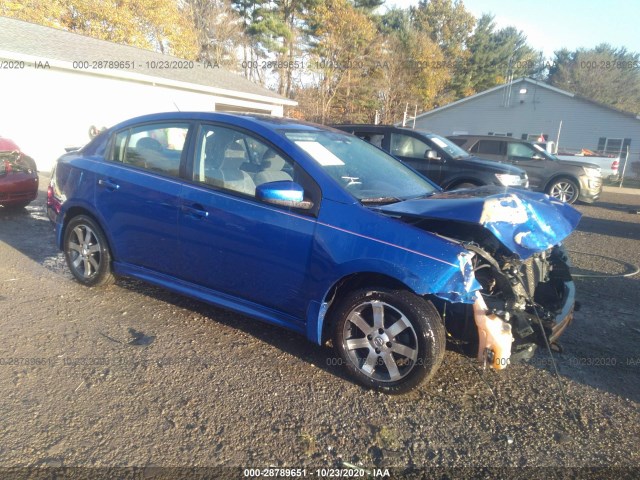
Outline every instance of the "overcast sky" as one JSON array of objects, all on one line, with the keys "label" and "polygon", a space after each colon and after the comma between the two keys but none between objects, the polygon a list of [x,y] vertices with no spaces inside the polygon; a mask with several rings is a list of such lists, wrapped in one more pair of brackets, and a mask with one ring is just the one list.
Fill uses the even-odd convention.
[{"label": "overcast sky", "polygon": [[[564,47],[573,50],[579,47],[591,48],[601,43],[608,43],[615,47],[626,47],[629,51],[640,52],[640,1],[636,0],[467,0],[463,2],[466,8],[477,17],[484,13],[493,13],[498,27],[513,26],[524,32],[530,45],[537,50],[542,50],[546,58],[552,57],[554,51]],[[386,0],[386,4],[404,7],[418,4],[418,0]]]}]

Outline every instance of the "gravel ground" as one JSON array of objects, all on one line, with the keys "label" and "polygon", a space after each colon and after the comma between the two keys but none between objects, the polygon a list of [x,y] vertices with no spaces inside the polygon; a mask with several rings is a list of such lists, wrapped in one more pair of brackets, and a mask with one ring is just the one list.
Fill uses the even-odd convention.
[{"label": "gravel ground", "polygon": [[[566,397],[565,405],[547,353],[541,349],[529,365],[513,365],[501,372],[481,371],[473,359],[449,349],[435,380],[407,395],[387,396],[362,389],[345,378],[330,349],[315,346],[300,336],[128,279],[104,289],[87,289],[74,282],[54,244],[52,229],[43,212],[44,191],[40,199],[21,213],[0,210],[0,445],[0,468],[21,467],[18,473],[49,471],[27,467],[91,467],[93,473],[118,466],[147,468],[184,466],[262,468],[266,467],[307,468],[307,475],[317,476],[316,468],[338,468],[346,462],[369,469],[389,468],[392,475],[440,476],[438,468],[475,470],[444,470],[456,476],[475,476],[489,468],[502,468],[516,476],[590,476],[600,467],[617,469],[597,471],[608,477],[640,475],[640,352],[639,277],[582,277],[576,280],[582,308],[561,340],[563,353],[554,353]],[[640,215],[627,211],[640,208],[640,196],[607,192],[598,204],[578,207],[584,215],[577,232],[566,242],[579,275],[622,275],[640,263]]]}]

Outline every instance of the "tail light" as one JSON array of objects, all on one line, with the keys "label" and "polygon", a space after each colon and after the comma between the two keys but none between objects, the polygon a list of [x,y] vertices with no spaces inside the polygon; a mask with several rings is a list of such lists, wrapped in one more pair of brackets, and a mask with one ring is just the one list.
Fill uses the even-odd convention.
[{"label": "tail light", "polygon": [[611,165],[611,168],[614,173],[617,173],[619,168],[619,162],[618,160],[614,160]]},{"label": "tail light", "polygon": [[56,214],[59,214],[61,209],[61,203],[59,199],[55,197],[54,188],[54,183],[53,177],[47,189],[47,207],[54,210]]}]

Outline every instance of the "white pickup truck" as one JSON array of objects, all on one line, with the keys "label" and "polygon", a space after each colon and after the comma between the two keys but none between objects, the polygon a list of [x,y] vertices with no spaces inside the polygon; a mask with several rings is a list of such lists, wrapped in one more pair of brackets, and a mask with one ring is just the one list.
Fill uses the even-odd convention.
[{"label": "white pickup truck", "polygon": [[586,161],[590,163],[596,164],[601,167],[602,176],[605,181],[615,182],[619,179],[619,172],[620,159],[616,156],[579,153],[560,152],[556,155],[559,159],[566,160],[577,160]]},{"label": "white pickup truck", "polygon": [[[577,151],[559,149],[555,156],[561,160],[576,161],[583,161],[598,165],[601,170],[602,176],[605,181],[614,182],[619,180],[619,175],[620,157],[615,155],[597,153],[587,149],[575,150]],[[539,145],[547,150],[554,148],[553,142],[535,142]]]}]

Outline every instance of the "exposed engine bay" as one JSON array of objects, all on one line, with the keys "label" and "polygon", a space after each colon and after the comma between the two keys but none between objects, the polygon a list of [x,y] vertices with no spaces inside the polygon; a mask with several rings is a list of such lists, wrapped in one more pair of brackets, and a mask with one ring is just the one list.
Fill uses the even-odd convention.
[{"label": "exposed engine bay", "polygon": [[[572,320],[575,301],[575,289],[569,269],[569,260],[561,245],[557,245],[523,260],[503,246],[491,233],[479,226],[452,222],[420,220],[415,225],[461,243],[468,251],[474,254],[471,261],[475,278],[482,287],[473,305],[436,301],[450,333],[460,340],[474,344],[478,343],[478,358],[497,369],[505,368],[508,363],[522,359],[528,359],[534,354],[536,346],[545,346],[541,325],[549,342],[553,343]],[[496,338],[487,340],[482,338],[484,329],[480,325],[486,322],[480,315],[486,315],[492,320],[506,323],[509,327],[497,328],[502,334],[511,336],[510,355],[501,358],[491,346],[502,341]]]},{"label": "exposed engine bay", "polygon": [[454,285],[447,291],[441,291],[430,297],[444,319],[448,334],[472,347],[476,347],[479,360],[497,369],[503,369],[511,362],[532,357],[537,346],[553,344],[572,319],[575,306],[575,288],[570,272],[570,262],[560,243],[575,229],[580,217],[580,213],[568,205],[557,202],[546,196],[520,190],[519,194],[500,192],[490,186],[477,189],[443,192],[420,202],[409,201],[380,208],[387,214],[462,246],[469,254],[459,260],[465,285]]}]

